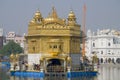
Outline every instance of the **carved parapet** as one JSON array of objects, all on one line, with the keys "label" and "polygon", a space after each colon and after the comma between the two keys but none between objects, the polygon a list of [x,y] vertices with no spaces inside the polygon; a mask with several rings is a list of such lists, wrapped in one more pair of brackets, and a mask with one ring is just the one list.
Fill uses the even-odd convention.
[{"label": "carved parapet", "polygon": [[54,56],[58,56],[59,53],[57,52],[51,52],[51,55]]}]

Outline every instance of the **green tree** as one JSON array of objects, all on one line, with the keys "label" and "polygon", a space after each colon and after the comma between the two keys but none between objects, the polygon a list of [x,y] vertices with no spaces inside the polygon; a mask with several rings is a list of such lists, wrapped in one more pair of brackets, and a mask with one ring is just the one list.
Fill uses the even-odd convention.
[{"label": "green tree", "polygon": [[11,53],[16,54],[22,53],[23,51],[22,47],[19,47],[21,46],[13,41],[10,41],[7,45],[3,46],[4,47],[0,50],[0,54],[5,55],[10,55]]}]

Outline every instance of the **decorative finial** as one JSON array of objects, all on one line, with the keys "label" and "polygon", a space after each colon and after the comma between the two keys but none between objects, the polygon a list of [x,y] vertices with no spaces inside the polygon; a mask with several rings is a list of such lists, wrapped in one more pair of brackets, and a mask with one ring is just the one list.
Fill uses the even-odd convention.
[{"label": "decorative finial", "polygon": [[39,7],[36,12],[35,11],[35,15],[34,18],[37,19],[42,18],[42,16],[40,12]]},{"label": "decorative finial", "polygon": [[51,17],[56,18],[57,18],[57,13],[54,6],[52,8],[52,12]]},{"label": "decorative finial", "polygon": [[70,10],[70,12],[68,16],[68,17],[73,18],[75,18],[75,14],[74,14],[73,10]]}]

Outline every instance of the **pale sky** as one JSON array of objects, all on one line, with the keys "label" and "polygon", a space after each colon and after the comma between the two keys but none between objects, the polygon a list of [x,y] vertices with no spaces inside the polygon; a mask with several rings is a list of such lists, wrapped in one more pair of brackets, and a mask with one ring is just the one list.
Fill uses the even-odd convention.
[{"label": "pale sky", "polygon": [[19,34],[27,33],[28,26],[28,22],[33,18],[35,12],[39,9],[42,14],[43,17],[47,17],[53,6],[56,8],[57,13],[60,18],[67,18],[70,11],[72,9],[76,15],[77,21],[77,23],[82,25],[82,8],[85,3],[87,8],[86,17],[86,28],[91,30],[94,31],[98,29],[108,29],[108,28],[112,29],[116,29],[120,30],[120,0],[0,0],[0,27],[4,29],[4,33],[6,33],[10,31],[14,31]]}]

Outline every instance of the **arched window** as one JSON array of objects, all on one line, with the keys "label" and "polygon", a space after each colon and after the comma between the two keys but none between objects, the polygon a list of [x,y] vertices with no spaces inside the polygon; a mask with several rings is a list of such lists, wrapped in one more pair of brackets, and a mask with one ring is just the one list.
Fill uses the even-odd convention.
[{"label": "arched window", "polygon": [[108,46],[111,46],[110,42],[109,41]]},{"label": "arched window", "polygon": [[93,47],[95,47],[95,43],[93,43]]},{"label": "arched window", "polygon": [[103,58],[101,58],[101,63],[103,63]]},{"label": "arched window", "polygon": [[119,63],[120,65],[120,58],[117,58],[116,63]]},{"label": "arched window", "polygon": [[57,48],[57,45],[54,45],[53,48]]},{"label": "arched window", "polygon": [[103,51],[101,51],[101,54],[103,54]]}]

